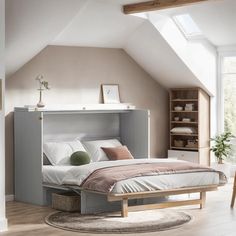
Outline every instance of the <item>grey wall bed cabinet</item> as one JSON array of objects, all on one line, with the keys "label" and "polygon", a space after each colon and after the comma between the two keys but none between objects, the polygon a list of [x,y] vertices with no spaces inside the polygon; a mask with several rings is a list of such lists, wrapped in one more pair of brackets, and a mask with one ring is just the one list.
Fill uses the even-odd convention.
[{"label": "grey wall bed cabinet", "polygon": [[[103,109],[101,104],[97,109],[86,109],[86,107],[79,109],[65,109],[61,110],[55,109],[46,109],[38,110],[26,108],[15,108],[14,117],[14,126],[15,148],[14,152],[15,164],[15,200],[40,205],[50,205],[51,193],[65,188],[61,186],[51,186],[43,183],[42,173],[43,159],[43,143],[45,140],[67,138],[69,137],[74,138],[79,136],[83,140],[114,138],[120,138],[120,141],[128,147],[136,158],[150,158],[149,145],[149,128],[149,110],[130,109],[129,107],[120,109]],[[104,206],[107,210],[107,201],[105,196],[95,194],[81,191],[81,212],[86,213],[95,211],[98,207],[101,211]],[[117,203],[109,203],[112,205],[117,205]]]}]

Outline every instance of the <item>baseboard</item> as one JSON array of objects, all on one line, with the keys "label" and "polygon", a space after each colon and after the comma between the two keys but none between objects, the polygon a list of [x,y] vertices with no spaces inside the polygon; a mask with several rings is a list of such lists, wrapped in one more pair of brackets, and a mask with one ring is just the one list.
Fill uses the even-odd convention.
[{"label": "baseboard", "polygon": [[7,231],[8,227],[7,219],[5,218],[0,218],[0,232],[2,232]]},{"label": "baseboard", "polygon": [[6,195],[5,197],[5,201],[8,202],[10,201],[14,201],[14,195]]}]

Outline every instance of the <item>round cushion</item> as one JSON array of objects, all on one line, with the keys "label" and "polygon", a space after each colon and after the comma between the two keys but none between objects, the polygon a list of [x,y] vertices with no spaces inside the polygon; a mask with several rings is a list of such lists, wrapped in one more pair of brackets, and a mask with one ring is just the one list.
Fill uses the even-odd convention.
[{"label": "round cushion", "polygon": [[78,152],[74,152],[71,156],[70,159],[71,165],[76,165],[76,166],[88,164],[90,163],[90,157],[87,152],[81,151],[76,151]]}]

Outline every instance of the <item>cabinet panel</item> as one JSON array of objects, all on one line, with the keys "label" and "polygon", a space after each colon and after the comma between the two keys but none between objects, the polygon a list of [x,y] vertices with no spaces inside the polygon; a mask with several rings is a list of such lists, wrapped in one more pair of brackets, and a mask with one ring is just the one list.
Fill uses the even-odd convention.
[{"label": "cabinet panel", "polygon": [[185,151],[169,150],[168,151],[168,158],[175,158],[173,159],[177,158],[179,160],[190,161],[188,162],[198,163],[199,161],[199,153],[197,152]]}]

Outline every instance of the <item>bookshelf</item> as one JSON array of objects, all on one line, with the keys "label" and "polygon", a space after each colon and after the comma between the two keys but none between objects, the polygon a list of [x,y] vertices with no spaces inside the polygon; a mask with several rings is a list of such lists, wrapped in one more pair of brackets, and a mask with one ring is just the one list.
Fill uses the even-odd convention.
[{"label": "bookshelf", "polygon": [[[185,156],[188,156],[187,160],[193,161],[197,163],[209,165],[210,161],[210,96],[203,90],[199,88],[175,88],[169,90],[170,102],[170,149],[167,156],[177,155],[179,159],[186,159]],[[192,133],[179,132],[177,133],[172,131],[173,128],[181,129],[186,128],[190,129]],[[194,159],[188,158],[192,155],[190,154],[193,153]]]}]

